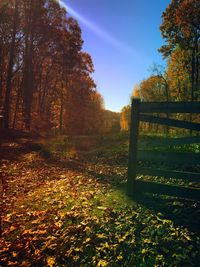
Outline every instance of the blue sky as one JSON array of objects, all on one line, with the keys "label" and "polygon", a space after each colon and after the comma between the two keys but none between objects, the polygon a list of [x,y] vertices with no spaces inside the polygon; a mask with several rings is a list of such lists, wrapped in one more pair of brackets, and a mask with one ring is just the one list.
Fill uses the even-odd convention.
[{"label": "blue sky", "polygon": [[67,7],[68,13],[77,19],[82,31],[82,37],[84,41],[83,50],[89,53],[92,57],[95,69],[93,77],[97,84],[97,88],[104,98],[105,104],[105,108],[114,111],[120,111],[123,106],[128,104],[134,85],[151,75],[149,70],[153,63],[164,64],[161,54],[156,50],[164,43],[159,28],[162,20],[161,17],[162,13],[170,3],[170,0],[64,0],[62,1]]}]

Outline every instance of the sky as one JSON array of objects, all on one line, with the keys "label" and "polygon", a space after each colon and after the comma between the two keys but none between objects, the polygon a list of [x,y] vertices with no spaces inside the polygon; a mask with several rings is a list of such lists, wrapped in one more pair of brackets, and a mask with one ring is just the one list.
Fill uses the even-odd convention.
[{"label": "sky", "polygon": [[105,108],[119,113],[123,106],[129,104],[131,94],[135,85],[140,83],[143,79],[148,78],[151,72],[150,69],[154,63],[164,66],[165,62],[162,60],[162,56],[158,51],[159,47],[164,44],[159,28],[162,21],[161,15],[169,4],[171,0],[63,0],[59,3],[64,5],[70,15],[77,19],[82,31],[82,37],[84,41],[83,50],[89,53],[92,57],[95,70],[92,76],[97,85],[97,89],[104,98]]}]

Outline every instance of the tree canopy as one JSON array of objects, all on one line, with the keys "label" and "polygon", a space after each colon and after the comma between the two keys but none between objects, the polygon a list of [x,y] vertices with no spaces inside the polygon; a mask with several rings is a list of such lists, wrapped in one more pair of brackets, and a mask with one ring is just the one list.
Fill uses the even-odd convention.
[{"label": "tree canopy", "polygon": [[81,35],[81,30],[76,20],[69,16],[66,10],[61,7],[57,1],[49,0],[18,0],[6,1],[0,2],[0,94],[0,108],[1,112],[4,117],[4,124],[5,128],[13,128],[30,130],[35,131],[43,131],[66,132],[70,134],[81,134],[99,131],[96,126],[102,119],[103,101],[102,96],[96,91],[96,85],[91,76],[94,69],[93,63],[90,55],[82,50],[83,41]]}]

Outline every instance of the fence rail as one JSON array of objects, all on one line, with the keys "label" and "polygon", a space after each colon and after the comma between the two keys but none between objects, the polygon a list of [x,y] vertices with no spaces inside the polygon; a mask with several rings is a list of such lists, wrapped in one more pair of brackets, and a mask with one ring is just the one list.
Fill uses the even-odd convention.
[{"label": "fence rail", "polygon": [[[200,113],[200,102],[141,102],[140,107],[140,112],[143,113]],[[135,100],[136,99],[132,100],[135,101]]]},{"label": "fence rail", "polygon": [[139,147],[143,148],[150,147],[162,147],[171,146],[187,144],[195,144],[200,143],[200,136],[190,136],[190,137],[172,138],[148,139],[139,140],[138,145],[139,143]]},{"label": "fence rail", "polygon": [[200,155],[199,153],[181,152],[172,152],[158,151],[138,150],[137,157],[138,160],[141,161],[146,161],[157,162],[162,163],[163,162],[175,164],[187,164],[187,165],[192,163],[193,165],[196,164],[200,164]]},{"label": "fence rail", "polygon": [[174,196],[180,197],[183,198],[187,198],[191,199],[198,200],[200,199],[199,194],[200,196],[200,189],[188,188],[180,186],[170,185],[163,184],[143,181],[137,181],[137,186],[135,192],[145,192],[159,194]]},{"label": "fence rail", "polygon": [[144,115],[146,114],[141,114],[139,118],[141,120],[139,121],[154,123],[168,126],[172,127],[183,128],[198,131],[200,131],[200,124],[198,123],[189,122],[180,120],[165,118],[158,117],[154,116]]},{"label": "fence rail", "polygon": [[189,172],[181,171],[167,170],[161,169],[157,169],[146,167],[138,167],[137,169],[137,173],[140,174],[152,176],[162,177],[167,178],[173,178],[187,180],[187,181],[200,182],[200,173]]},{"label": "fence rail", "polygon": [[[127,194],[133,196],[137,192],[147,192],[180,196],[180,197],[196,199],[200,200],[200,189],[190,188],[152,182],[147,182],[136,179],[138,174],[170,178],[182,179],[190,181],[200,182],[200,173],[171,170],[167,170],[160,168],[153,168],[139,167],[137,162],[144,161],[157,163],[157,166],[164,163],[176,165],[180,164],[191,165],[200,164],[200,153],[178,152],[143,150],[139,150],[137,146],[146,147],[144,146],[153,147],[151,146],[158,147],[177,145],[200,143],[200,136],[194,136],[178,138],[173,138],[145,140],[138,142],[139,128],[140,121],[159,124],[168,126],[188,129],[198,131],[200,131],[200,124],[196,123],[173,119],[159,117],[155,117],[155,113],[168,113],[166,114],[175,113],[200,113],[200,102],[172,102],[168,103],[164,102],[140,102],[140,99],[133,99],[131,109],[131,118],[130,137],[129,150],[128,171],[127,190]],[[142,113],[154,113],[154,115],[147,115]]]}]

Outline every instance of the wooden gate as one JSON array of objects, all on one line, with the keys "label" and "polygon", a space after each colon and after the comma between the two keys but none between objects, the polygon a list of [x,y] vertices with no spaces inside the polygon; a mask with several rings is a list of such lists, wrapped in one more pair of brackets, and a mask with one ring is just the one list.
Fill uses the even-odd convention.
[{"label": "wooden gate", "polygon": [[[187,187],[171,185],[154,182],[141,181],[140,179],[137,179],[138,174],[143,175],[162,177],[169,178],[174,178],[186,180],[194,182],[200,182],[200,173],[172,170],[174,169],[167,170],[162,168],[157,168],[141,167],[138,163],[142,161],[148,161],[151,163],[157,163],[157,167],[159,167],[161,163],[176,164],[188,164],[189,161],[193,165],[200,165],[200,153],[179,152],[167,151],[140,150],[138,141],[139,133],[139,121],[159,124],[168,126],[188,129],[198,131],[200,131],[200,124],[187,121],[173,119],[160,117],[153,115],[148,115],[152,113],[156,114],[163,113],[167,114],[174,113],[200,113],[200,102],[141,102],[140,99],[132,99],[131,116],[130,137],[129,146],[128,174],[127,189],[127,194],[132,196],[137,192],[148,192],[182,197],[200,200],[200,188],[198,189]],[[178,145],[200,143],[200,136],[189,136],[191,137],[173,138],[166,138],[162,140],[145,140],[142,143],[144,147],[154,146],[157,147]]]}]

